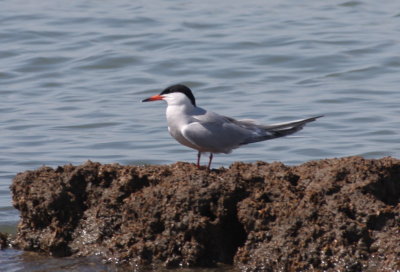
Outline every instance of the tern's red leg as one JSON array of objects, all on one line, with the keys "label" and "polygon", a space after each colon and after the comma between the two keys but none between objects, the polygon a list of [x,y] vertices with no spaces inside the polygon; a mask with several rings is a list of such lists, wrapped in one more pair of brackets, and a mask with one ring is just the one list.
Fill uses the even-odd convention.
[{"label": "tern's red leg", "polygon": [[213,158],[213,153],[210,153],[208,167],[207,169],[210,170],[211,163]]},{"label": "tern's red leg", "polygon": [[201,152],[199,151],[197,155],[197,168],[200,168],[200,162]]}]

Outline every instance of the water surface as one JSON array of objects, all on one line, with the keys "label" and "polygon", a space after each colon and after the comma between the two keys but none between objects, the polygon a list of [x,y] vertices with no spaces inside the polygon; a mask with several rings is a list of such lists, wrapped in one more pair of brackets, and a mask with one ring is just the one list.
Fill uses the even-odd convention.
[{"label": "water surface", "polygon": [[[58,1],[0,1],[0,145],[0,231],[15,232],[19,214],[12,206],[9,184],[16,173],[46,165],[79,164],[89,160],[105,163],[138,164],[169,164],[178,161],[195,161],[196,152],[179,145],[167,134],[163,102],[139,103],[142,99],[159,92],[172,83],[185,83],[194,90],[198,105],[235,118],[251,118],[263,123],[281,122],[321,114],[326,116],[308,126],[294,137],[253,144],[236,150],[231,155],[215,155],[213,167],[227,167],[234,161],[280,161],[291,165],[317,159],[357,155],[372,159],[387,156],[400,157],[399,56],[400,2],[396,1],[238,1],[128,1],[124,0],[72,2]],[[88,264],[75,260],[41,259],[40,264],[19,251],[0,251],[0,263],[7,263],[7,271],[63,271],[63,266],[81,271],[99,270],[100,263]],[[102,266],[102,269],[116,270],[115,266]]]}]

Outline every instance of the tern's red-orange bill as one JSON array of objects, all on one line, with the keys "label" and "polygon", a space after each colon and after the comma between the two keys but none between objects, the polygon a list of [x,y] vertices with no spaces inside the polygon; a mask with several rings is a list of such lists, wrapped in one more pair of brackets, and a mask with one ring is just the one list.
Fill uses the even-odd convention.
[{"label": "tern's red-orange bill", "polygon": [[155,95],[153,96],[152,96],[146,99],[142,100],[142,102],[147,102],[151,101],[162,100],[163,98],[163,96],[159,95]]}]

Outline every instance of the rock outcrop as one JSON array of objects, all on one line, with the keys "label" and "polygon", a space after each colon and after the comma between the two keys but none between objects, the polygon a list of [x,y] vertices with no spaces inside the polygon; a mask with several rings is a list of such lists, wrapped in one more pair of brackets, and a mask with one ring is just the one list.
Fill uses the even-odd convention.
[{"label": "rock outcrop", "polygon": [[299,166],[286,166],[281,163],[234,163],[229,169],[199,170],[192,164],[178,163],[167,166],[122,166],[117,164],[105,165],[89,162],[79,166],[68,165],[54,169],[47,167],[18,174],[12,183],[13,204],[22,214],[14,244],[21,249],[44,252],[57,256],[82,256],[99,255],[109,262],[131,263],[136,265],[157,264],[169,267],[192,266],[209,266],[218,263],[232,264],[244,271],[305,271],[309,270],[362,271],[394,271],[400,268],[400,161],[392,158],[369,160],[357,157],[307,162]]}]

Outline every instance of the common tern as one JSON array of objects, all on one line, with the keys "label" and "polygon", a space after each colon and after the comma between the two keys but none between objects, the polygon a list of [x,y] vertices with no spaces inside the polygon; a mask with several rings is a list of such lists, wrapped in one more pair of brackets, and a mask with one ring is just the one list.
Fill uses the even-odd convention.
[{"label": "common tern", "polygon": [[210,168],[214,153],[223,153],[228,154],[234,149],[246,144],[268,140],[292,134],[302,129],[305,124],[314,121],[322,116],[316,116],[309,118],[288,122],[266,125],[256,124],[255,121],[247,119],[242,120],[238,120],[209,111],[197,106],[195,98],[191,90],[186,85],[177,84],[164,89],[161,93],[142,100],[144,102],[163,100],[167,102],[166,116],[170,135],[183,145],[189,147],[198,151],[197,160],[197,167],[200,168],[200,158],[202,153],[210,153],[207,170]]}]

